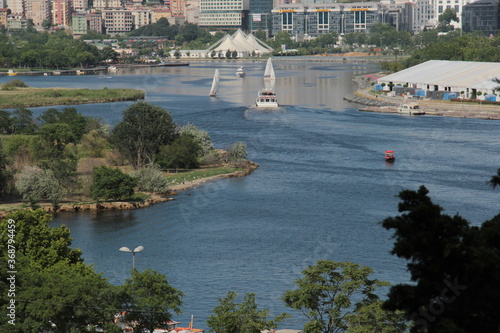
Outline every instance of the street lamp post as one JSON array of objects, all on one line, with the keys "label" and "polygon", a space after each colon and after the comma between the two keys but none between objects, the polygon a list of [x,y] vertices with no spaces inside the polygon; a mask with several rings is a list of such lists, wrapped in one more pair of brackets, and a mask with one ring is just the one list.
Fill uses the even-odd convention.
[{"label": "street lamp post", "polygon": [[119,250],[119,251],[132,253],[133,259],[133,269],[135,269],[135,253],[142,251],[145,248],[142,246],[137,246],[133,251],[131,250],[127,247],[121,247]]}]

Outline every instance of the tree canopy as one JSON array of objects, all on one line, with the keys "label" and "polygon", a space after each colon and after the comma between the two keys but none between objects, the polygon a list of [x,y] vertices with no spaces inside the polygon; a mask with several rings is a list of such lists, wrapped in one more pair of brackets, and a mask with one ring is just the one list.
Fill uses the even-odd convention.
[{"label": "tree canopy", "polygon": [[496,287],[500,282],[500,214],[478,227],[469,225],[468,221],[457,215],[452,217],[442,213],[442,207],[433,203],[428,196],[429,191],[422,185],[417,191],[405,190],[398,195],[402,199],[397,208],[402,215],[385,219],[382,224],[386,229],[393,230],[395,242],[392,253],[408,261],[407,267],[414,283],[394,285],[391,289],[384,307],[391,310],[403,310],[414,325],[411,332],[496,332],[500,326],[500,319],[494,309],[500,294],[500,290]]},{"label": "tree canopy", "polygon": [[135,167],[140,167],[154,164],[156,156],[161,146],[171,144],[176,137],[175,125],[169,112],[160,107],[143,102],[134,104],[124,111],[122,121],[116,125],[112,132],[111,141],[124,157]]},{"label": "tree canopy", "polygon": [[274,319],[268,319],[269,313],[268,309],[259,310],[256,301],[254,293],[249,293],[245,295],[242,303],[238,304],[234,302],[238,296],[234,291],[230,291],[225,298],[220,298],[218,306],[214,308],[214,313],[210,315],[207,324],[210,328],[210,332],[219,333],[259,333],[265,330],[269,330],[277,328],[278,324],[285,318],[290,316],[284,313],[278,316]]},{"label": "tree canopy", "polygon": [[[302,311],[309,320],[304,326],[304,333],[327,333],[344,332],[348,327],[345,317],[353,306],[358,307],[365,304],[370,304],[379,298],[374,292],[377,287],[388,286],[387,282],[368,278],[373,269],[367,267],[363,267],[351,262],[335,262],[327,260],[320,260],[315,265],[311,265],[303,271],[304,277],[295,280],[298,289],[286,291],[282,299],[288,307]],[[353,304],[354,299],[358,301]]]},{"label": "tree canopy", "polygon": [[166,323],[172,319],[172,314],[181,314],[181,309],[183,293],[170,285],[165,276],[149,268],[142,273],[133,268],[131,276],[122,287],[126,298],[125,303],[125,307],[126,313],[124,318],[126,322],[135,322],[134,332],[141,333],[147,330],[152,333],[155,328],[161,328],[166,327]]}]

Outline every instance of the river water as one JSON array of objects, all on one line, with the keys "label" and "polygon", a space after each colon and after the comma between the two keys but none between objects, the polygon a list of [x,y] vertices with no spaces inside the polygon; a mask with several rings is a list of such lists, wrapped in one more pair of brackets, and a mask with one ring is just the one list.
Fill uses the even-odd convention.
[{"label": "river water", "polygon": [[[421,185],[427,186],[433,201],[441,205],[449,215],[460,214],[476,226],[499,213],[500,192],[489,187],[487,182],[500,166],[500,121],[429,116],[412,117],[358,111],[358,105],[344,101],[343,97],[354,90],[352,75],[375,72],[380,68],[375,64],[275,60],[277,96],[283,107],[271,112],[252,108],[258,89],[263,87],[264,61],[197,62],[185,67],[157,68],[123,70],[106,79],[94,76],[22,77],[27,84],[38,87],[135,88],[146,90],[146,101],[168,109],[177,124],[193,123],[210,134],[216,147],[225,148],[237,141],[246,142],[250,158],[261,166],[248,177],[221,180],[179,194],[174,201],[135,211],[99,212],[56,215],[51,225],[65,224],[70,228],[74,239],[73,245],[83,250],[83,257],[114,284],[122,284],[129,275],[132,263],[131,255],[117,250],[124,245],[131,248],[141,245],[146,249],[135,256],[138,270],[150,268],[166,275],[170,284],[184,292],[184,313],[176,318],[185,325],[194,314],[196,327],[207,328],[205,322],[220,298],[234,290],[240,295],[255,291],[259,308],[269,308],[273,316],[285,311],[294,315],[280,327],[300,329],[305,318],[286,308],[281,300],[284,291],[294,289],[294,281],[306,267],[321,259],[340,261],[348,260],[374,268],[373,277],[394,283],[409,282],[405,262],[389,254],[392,247],[391,234],[378,224],[386,217],[397,215],[398,192],[404,189],[416,189]],[[77,105],[82,114],[100,117],[113,125],[120,120],[122,112],[131,103]],[[215,68],[222,73],[218,98],[207,97]],[[396,150],[397,159],[394,164],[386,164],[382,156],[387,149]],[[235,71],[242,64],[248,76],[236,78]],[[35,115],[47,108],[34,108]],[[380,290],[382,298],[388,290]],[[0,78],[2,84],[10,78]]]}]

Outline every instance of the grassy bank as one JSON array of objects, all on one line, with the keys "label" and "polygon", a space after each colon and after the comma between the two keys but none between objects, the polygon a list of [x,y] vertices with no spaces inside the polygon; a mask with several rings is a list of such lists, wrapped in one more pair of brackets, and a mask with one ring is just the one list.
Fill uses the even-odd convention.
[{"label": "grassy bank", "polygon": [[104,103],[122,101],[131,101],[144,99],[145,95],[144,91],[133,89],[77,89],[55,88],[34,88],[30,87],[20,88],[15,87],[9,90],[0,89],[0,109],[18,108],[22,107],[26,108],[33,107],[57,105],[71,105],[95,103]]}]

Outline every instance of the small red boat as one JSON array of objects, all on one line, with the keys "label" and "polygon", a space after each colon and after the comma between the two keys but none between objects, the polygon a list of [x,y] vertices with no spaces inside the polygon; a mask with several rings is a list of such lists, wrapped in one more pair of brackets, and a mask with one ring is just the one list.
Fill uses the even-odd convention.
[{"label": "small red boat", "polygon": [[394,162],[395,160],[395,154],[393,150],[387,150],[385,153],[385,161],[388,162]]}]

